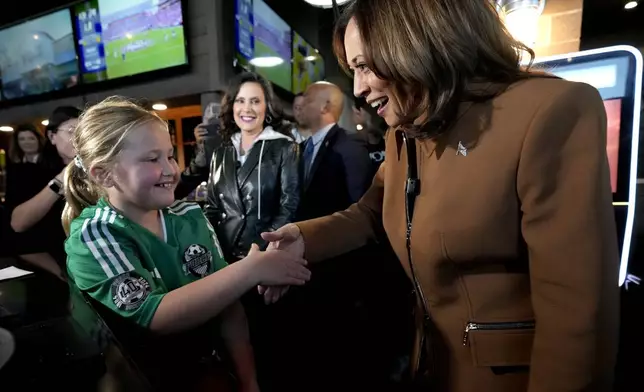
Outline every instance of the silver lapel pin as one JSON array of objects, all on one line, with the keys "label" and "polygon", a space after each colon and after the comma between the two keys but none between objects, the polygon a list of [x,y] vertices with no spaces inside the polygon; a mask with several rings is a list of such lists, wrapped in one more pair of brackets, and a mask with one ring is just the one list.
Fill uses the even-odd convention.
[{"label": "silver lapel pin", "polygon": [[459,141],[457,148],[456,155],[458,155],[467,156],[468,152],[466,147],[463,145],[461,141]]}]

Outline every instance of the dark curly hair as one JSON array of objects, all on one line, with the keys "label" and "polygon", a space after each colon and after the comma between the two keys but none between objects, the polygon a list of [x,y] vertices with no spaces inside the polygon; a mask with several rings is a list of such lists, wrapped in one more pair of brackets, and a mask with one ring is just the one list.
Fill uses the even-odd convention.
[{"label": "dark curly hair", "polygon": [[264,123],[265,126],[272,126],[276,131],[286,134],[283,129],[283,122],[284,116],[281,106],[277,100],[270,82],[258,74],[251,72],[244,72],[235,77],[229,86],[221,102],[221,111],[219,116],[220,124],[220,130],[219,132],[222,137],[223,141],[229,141],[233,135],[241,131],[234,120],[233,106],[236,98],[242,85],[246,83],[256,83],[260,85],[263,91],[266,104],[266,113]]}]

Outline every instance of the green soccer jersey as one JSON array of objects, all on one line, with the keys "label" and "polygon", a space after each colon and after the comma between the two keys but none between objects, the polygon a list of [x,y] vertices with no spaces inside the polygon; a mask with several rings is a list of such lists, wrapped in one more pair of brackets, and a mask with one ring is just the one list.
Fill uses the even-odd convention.
[{"label": "green soccer jersey", "polygon": [[202,278],[226,266],[215,232],[198,205],[193,203],[177,202],[158,212],[164,233],[164,240],[117,212],[102,198],[96,206],[88,207],[72,222],[69,237],[65,243],[69,276],[80,289],[111,310],[143,327],[148,327],[159,304],[166,293]]}]

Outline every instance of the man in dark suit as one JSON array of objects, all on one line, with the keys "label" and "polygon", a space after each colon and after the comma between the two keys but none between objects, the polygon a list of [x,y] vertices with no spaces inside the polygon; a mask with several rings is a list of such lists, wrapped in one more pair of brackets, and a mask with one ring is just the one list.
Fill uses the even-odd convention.
[{"label": "man in dark suit", "polygon": [[345,209],[362,197],[372,180],[370,175],[371,165],[368,151],[364,142],[348,136],[346,130],[337,125],[343,109],[344,101],[343,93],[336,85],[326,82],[319,82],[310,86],[305,92],[301,116],[302,125],[311,131],[311,136],[304,142],[302,159],[304,180],[303,196],[300,206],[298,219],[302,220],[320,217]]},{"label": "man in dark suit", "polygon": [[[344,387],[352,386],[356,383],[363,384],[367,376],[358,369],[367,363],[361,356],[364,351],[357,338],[364,331],[356,331],[364,325],[358,322],[360,312],[356,312],[356,307],[359,276],[364,276],[364,271],[356,271],[364,254],[355,252],[320,264],[312,270],[313,279],[304,287],[292,287],[289,295],[273,306],[283,309],[280,318],[284,326],[282,340],[284,368],[289,369],[287,382],[278,388],[279,392],[329,390],[329,384],[341,379]],[[371,163],[365,141],[348,135],[337,123],[342,113],[344,102],[343,94],[337,86],[326,82],[319,82],[312,85],[306,90],[299,118],[302,126],[311,131],[311,135],[302,145],[303,192],[297,218],[303,220],[325,216],[345,209],[362,197],[371,183]]]}]

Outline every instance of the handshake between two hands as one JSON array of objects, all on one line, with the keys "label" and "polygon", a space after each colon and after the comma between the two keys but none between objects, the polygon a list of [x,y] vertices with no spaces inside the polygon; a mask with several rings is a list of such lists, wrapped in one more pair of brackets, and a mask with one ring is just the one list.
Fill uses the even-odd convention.
[{"label": "handshake between two hands", "polygon": [[260,277],[259,293],[264,296],[265,304],[273,304],[286,294],[291,285],[303,285],[310,280],[311,272],[306,266],[307,262],[304,258],[305,247],[304,240],[297,225],[293,224],[288,224],[275,231],[262,233],[261,237],[269,243],[265,252],[260,252],[256,244],[252,246],[248,256],[257,257],[260,265],[267,267],[265,276]]}]

